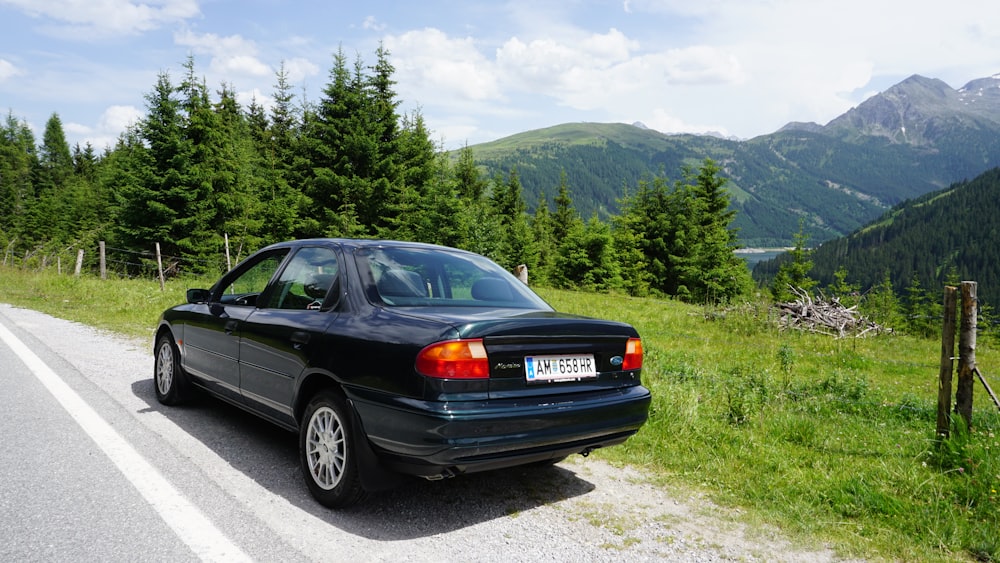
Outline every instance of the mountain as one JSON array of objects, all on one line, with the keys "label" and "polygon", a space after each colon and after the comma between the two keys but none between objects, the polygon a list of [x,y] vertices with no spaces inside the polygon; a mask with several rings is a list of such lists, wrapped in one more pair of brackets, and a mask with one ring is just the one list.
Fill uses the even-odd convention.
[{"label": "mountain", "polygon": [[[995,244],[1000,236],[1000,168],[994,168],[969,181],[959,182],[945,189],[929,193],[895,207],[877,220],[847,236],[825,242],[812,251],[813,267],[809,275],[823,286],[834,283],[834,272],[841,267],[846,269],[849,281],[865,290],[881,282],[888,273],[898,295],[905,295],[905,291],[915,277],[923,288],[940,288],[948,278],[977,281],[979,285],[978,299],[995,306],[1000,303],[1000,245]],[[756,264],[753,274],[758,281],[768,283],[783,262],[790,260],[789,255]]]},{"label": "mountain", "polygon": [[533,209],[544,194],[549,202],[558,189],[560,174],[565,169],[575,207],[583,216],[616,214],[625,185],[633,190],[640,179],[660,174],[678,180],[683,166],[696,167],[707,157],[719,163],[727,177],[743,246],[788,246],[801,218],[813,243],[846,235],[901,202],[944,187],[1000,165],[1000,75],[974,80],[957,91],[941,81],[915,75],[872,97],[826,124],[790,123],[774,133],[743,141],[708,135],[668,135],[648,129],[644,125],[572,123],[526,132],[471,147],[476,159],[489,175],[505,174],[516,166],[529,207]]}]

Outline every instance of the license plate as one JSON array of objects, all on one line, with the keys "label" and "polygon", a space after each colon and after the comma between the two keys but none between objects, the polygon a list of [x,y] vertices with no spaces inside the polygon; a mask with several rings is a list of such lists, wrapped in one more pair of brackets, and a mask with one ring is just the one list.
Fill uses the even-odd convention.
[{"label": "license plate", "polygon": [[531,356],[525,358],[526,382],[566,381],[598,377],[593,354],[567,355]]}]

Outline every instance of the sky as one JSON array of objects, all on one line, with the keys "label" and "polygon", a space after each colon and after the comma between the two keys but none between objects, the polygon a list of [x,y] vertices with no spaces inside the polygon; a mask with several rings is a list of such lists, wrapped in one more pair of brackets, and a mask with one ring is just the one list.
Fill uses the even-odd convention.
[{"label": "sky", "polygon": [[188,56],[213,92],[228,84],[246,106],[253,100],[269,108],[282,65],[299,103],[319,101],[337,51],[372,66],[379,44],[389,51],[401,113],[421,112],[434,140],[447,150],[494,140],[517,133],[569,122],[636,122],[665,133],[714,133],[743,139],[770,133],[795,120],[826,123],[875,94],[914,74],[941,79],[956,90],[971,80],[1000,74],[1000,3],[995,0],[593,0],[422,1],[254,0],[0,0],[0,110],[30,125],[39,143],[48,118],[58,113],[70,145],[112,146],[120,133],[146,113],[145,98],[164,71],[178,85]]}]

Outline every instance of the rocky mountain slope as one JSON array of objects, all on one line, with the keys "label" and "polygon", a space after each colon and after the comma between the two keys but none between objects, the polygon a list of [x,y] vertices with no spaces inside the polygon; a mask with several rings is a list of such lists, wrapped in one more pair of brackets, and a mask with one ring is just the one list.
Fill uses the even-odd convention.
[{"label": "rocky mountain slope", "polygon": [[826,124],[792,123],[771,134],[744,141],[708,136],[663,134],[640,126],[621,124],[573,123],[527,132],[471,147],[478,161],[491,177],[517,167],[529,207],[535,207],[544,195],[549,202],[557,189],[561,170],[566,171],[575,207],[586,217],[593,213],[606,216],[617,212],[617,204],[627,186],[633,189],[641,179],[659,174],[678,180],[683,166],[696,166],[708,156],[722,165],[728,178],[742,243],[748,246],[777,246],[789,244],[801,218],[813,241],[819,242],[847,234],[901,202],[944,187],[1000,165],[1000,75],[974,80],[956,91],[940,80],[914,75],[873,97]]}]

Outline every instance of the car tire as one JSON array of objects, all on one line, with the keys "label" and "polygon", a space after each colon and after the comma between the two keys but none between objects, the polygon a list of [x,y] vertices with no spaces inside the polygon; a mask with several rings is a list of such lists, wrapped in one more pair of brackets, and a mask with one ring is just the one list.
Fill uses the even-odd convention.
[{"label": "car tire", "polygon": [[323,390],[315,395],[306,408],[300,427],[299,438],[301,468],[308,488],[317,501],[328,508],[345,508],[365,499],[366,493],[361,483],[351,415],[344,398],[330,390]]},{"label": "car tire", "polygon": [[180,354],[169,333],[159,336],[155,349],[154,372],[154,388],[157,400],[161,403],[167,405],[174,405],[184,402],[188,395],[188,378],[180,363]]}]

